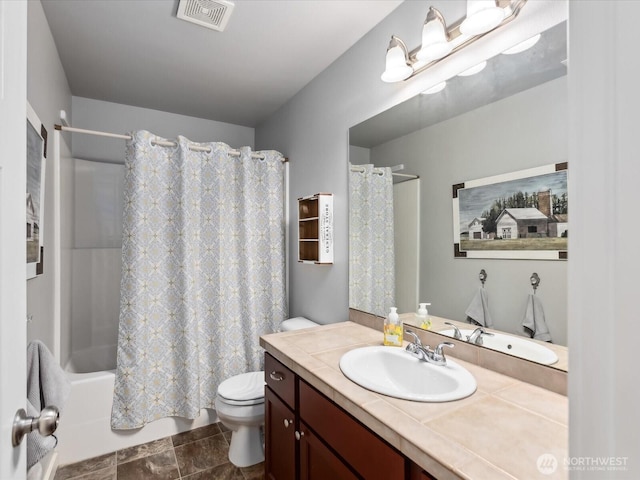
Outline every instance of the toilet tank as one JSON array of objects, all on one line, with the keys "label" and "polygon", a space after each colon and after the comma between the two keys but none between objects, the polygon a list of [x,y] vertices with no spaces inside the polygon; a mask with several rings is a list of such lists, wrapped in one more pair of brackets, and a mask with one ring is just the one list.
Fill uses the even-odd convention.
[{"label": "toilet tank", "polygon": [[281,323],[280,330],[282,332],[290,331],[319,326],[319,324],[308,319],[304,317],[296,317],[285,320]]}]

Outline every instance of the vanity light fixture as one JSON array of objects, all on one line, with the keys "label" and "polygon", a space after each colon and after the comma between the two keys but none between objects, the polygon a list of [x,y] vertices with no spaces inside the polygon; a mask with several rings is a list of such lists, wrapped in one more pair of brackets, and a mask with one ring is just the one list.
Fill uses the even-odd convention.
[{"label": "vanity light fixture", "polygon": [[460,31],[466,35],[478,35],[483,34],[497,27],[504,19],[506,15],[505,9],[498,7],[496,0],[467,0],[467,13],[466,17],[460,26]]},{"label": "vanity light fixture", "polygon": [[387,50],[386,59],[386,67],[381,77],[382,80],[386,82],[395,82],[407,79],[413,72],[413,68],[408,64],[408,58],[407,47],[401,39],[395,36],[392,36]]},{"label": "vanity light fixture", "polygon": [[421,45],[413,50],[409,51],[406,45],[399,37],[392,35],[387,51],[386,57],[385,70],[381,77],[384,82],[397,82],[409,79],[465,47],[490,32],[508,23],[517,17],[521,10],[528,0],[467,0],[467,16],[448,27],[441,13],[435,7],[430,7],[423,25]]},{"label": "vanity light fixture", "polygon": [[476,74],[482,71],[486,66],[488,61],[484,61],[458,74],[458,76],[471,76]]},{"label": "vanity light fixture", "polygon": [[508,49],[503,51],[502,54],[510,55],[520,53],[534,46],[538,42],[541,37],[541,34],[537,34],[524,41],[519,43],[512,47]]},{"label": "vanity light fixture", "polygon": [[450,53],[453,47],[449,41],[444,19],[441,13],[433,7],[430,8],[424,23],[422,33],[422,42],[420,50],[415,54],[418,61],[428,62],[442,58]]}]

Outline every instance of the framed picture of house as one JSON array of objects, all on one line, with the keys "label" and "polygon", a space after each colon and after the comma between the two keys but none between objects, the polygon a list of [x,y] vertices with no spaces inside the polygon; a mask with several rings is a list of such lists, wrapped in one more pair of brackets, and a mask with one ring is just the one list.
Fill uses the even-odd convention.
[{"label": "framed picture of house", "polygon": [[453,210],[454,256],[460,258],[542,259],[555,260],[567,260],[568,226],[568,195],[567,186],[568,166],[565,162],[469,181],[453,185]]},{"label": "framed picture of house", "polygon": [[27,103],[27,150],[26,221],[27,273],[27,280],[43,273],[43,257],[44,253],[43,240],[44,195],[45,181],[45,173],[47,146],[47,132],[32,107]]}]

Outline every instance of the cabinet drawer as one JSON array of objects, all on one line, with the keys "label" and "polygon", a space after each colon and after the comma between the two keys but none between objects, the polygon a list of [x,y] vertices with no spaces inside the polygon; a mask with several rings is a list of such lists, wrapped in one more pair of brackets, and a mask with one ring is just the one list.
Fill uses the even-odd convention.
[{"label": "cabinet drawer", "polygon": [[364,478],[386,478],[401,479],[405,478],[405,461],[404,457],[352,417],[334,404],[330,400],[303,381],[299,381],[300,418],[312,429],[356,471]]},{"label": "cabinet drawer", "polygon": [[281,363],[269,354],[265,352],[265,379],[267,384],[289,407],[293,409],[295,405],[295,374]]}]

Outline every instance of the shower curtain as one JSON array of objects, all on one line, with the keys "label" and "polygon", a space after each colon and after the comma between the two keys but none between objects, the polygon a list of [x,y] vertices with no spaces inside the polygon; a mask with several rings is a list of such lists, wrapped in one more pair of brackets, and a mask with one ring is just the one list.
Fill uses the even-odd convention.
[{"label": "shower curtain", "polygon": [[285,272],[284,165],[280,154],[272,151],[259,152],[265,159],[252,159],[250,147],[240,148],[240,158],[229,155],[231,148],[223,143],[197,144],[210,149],[210,153],[191,151],[189,139],[180,136],[175,147],[157,146],[151,140],[163,140],[143,130],[133,134],[126,151],[125,200],[123,227],[121,303],[116,378],[111,423],[113,429],[133,429],[162,417],[176,416],[194,419],[202,408],[213,408],[218,384],[233,375],[262,369],[263,355],[259,342],[259,335],[276,331],[287,312],[285,293]]},{"label": "shower curtain", "polygon": [[349,307],[386,317],[395,300],[394,222],[393,201],[393,182],[391,168],[377,168],[372,165],[359,165],[350,167],[350,210],[349,254],[350,258],[349,291]]}]

